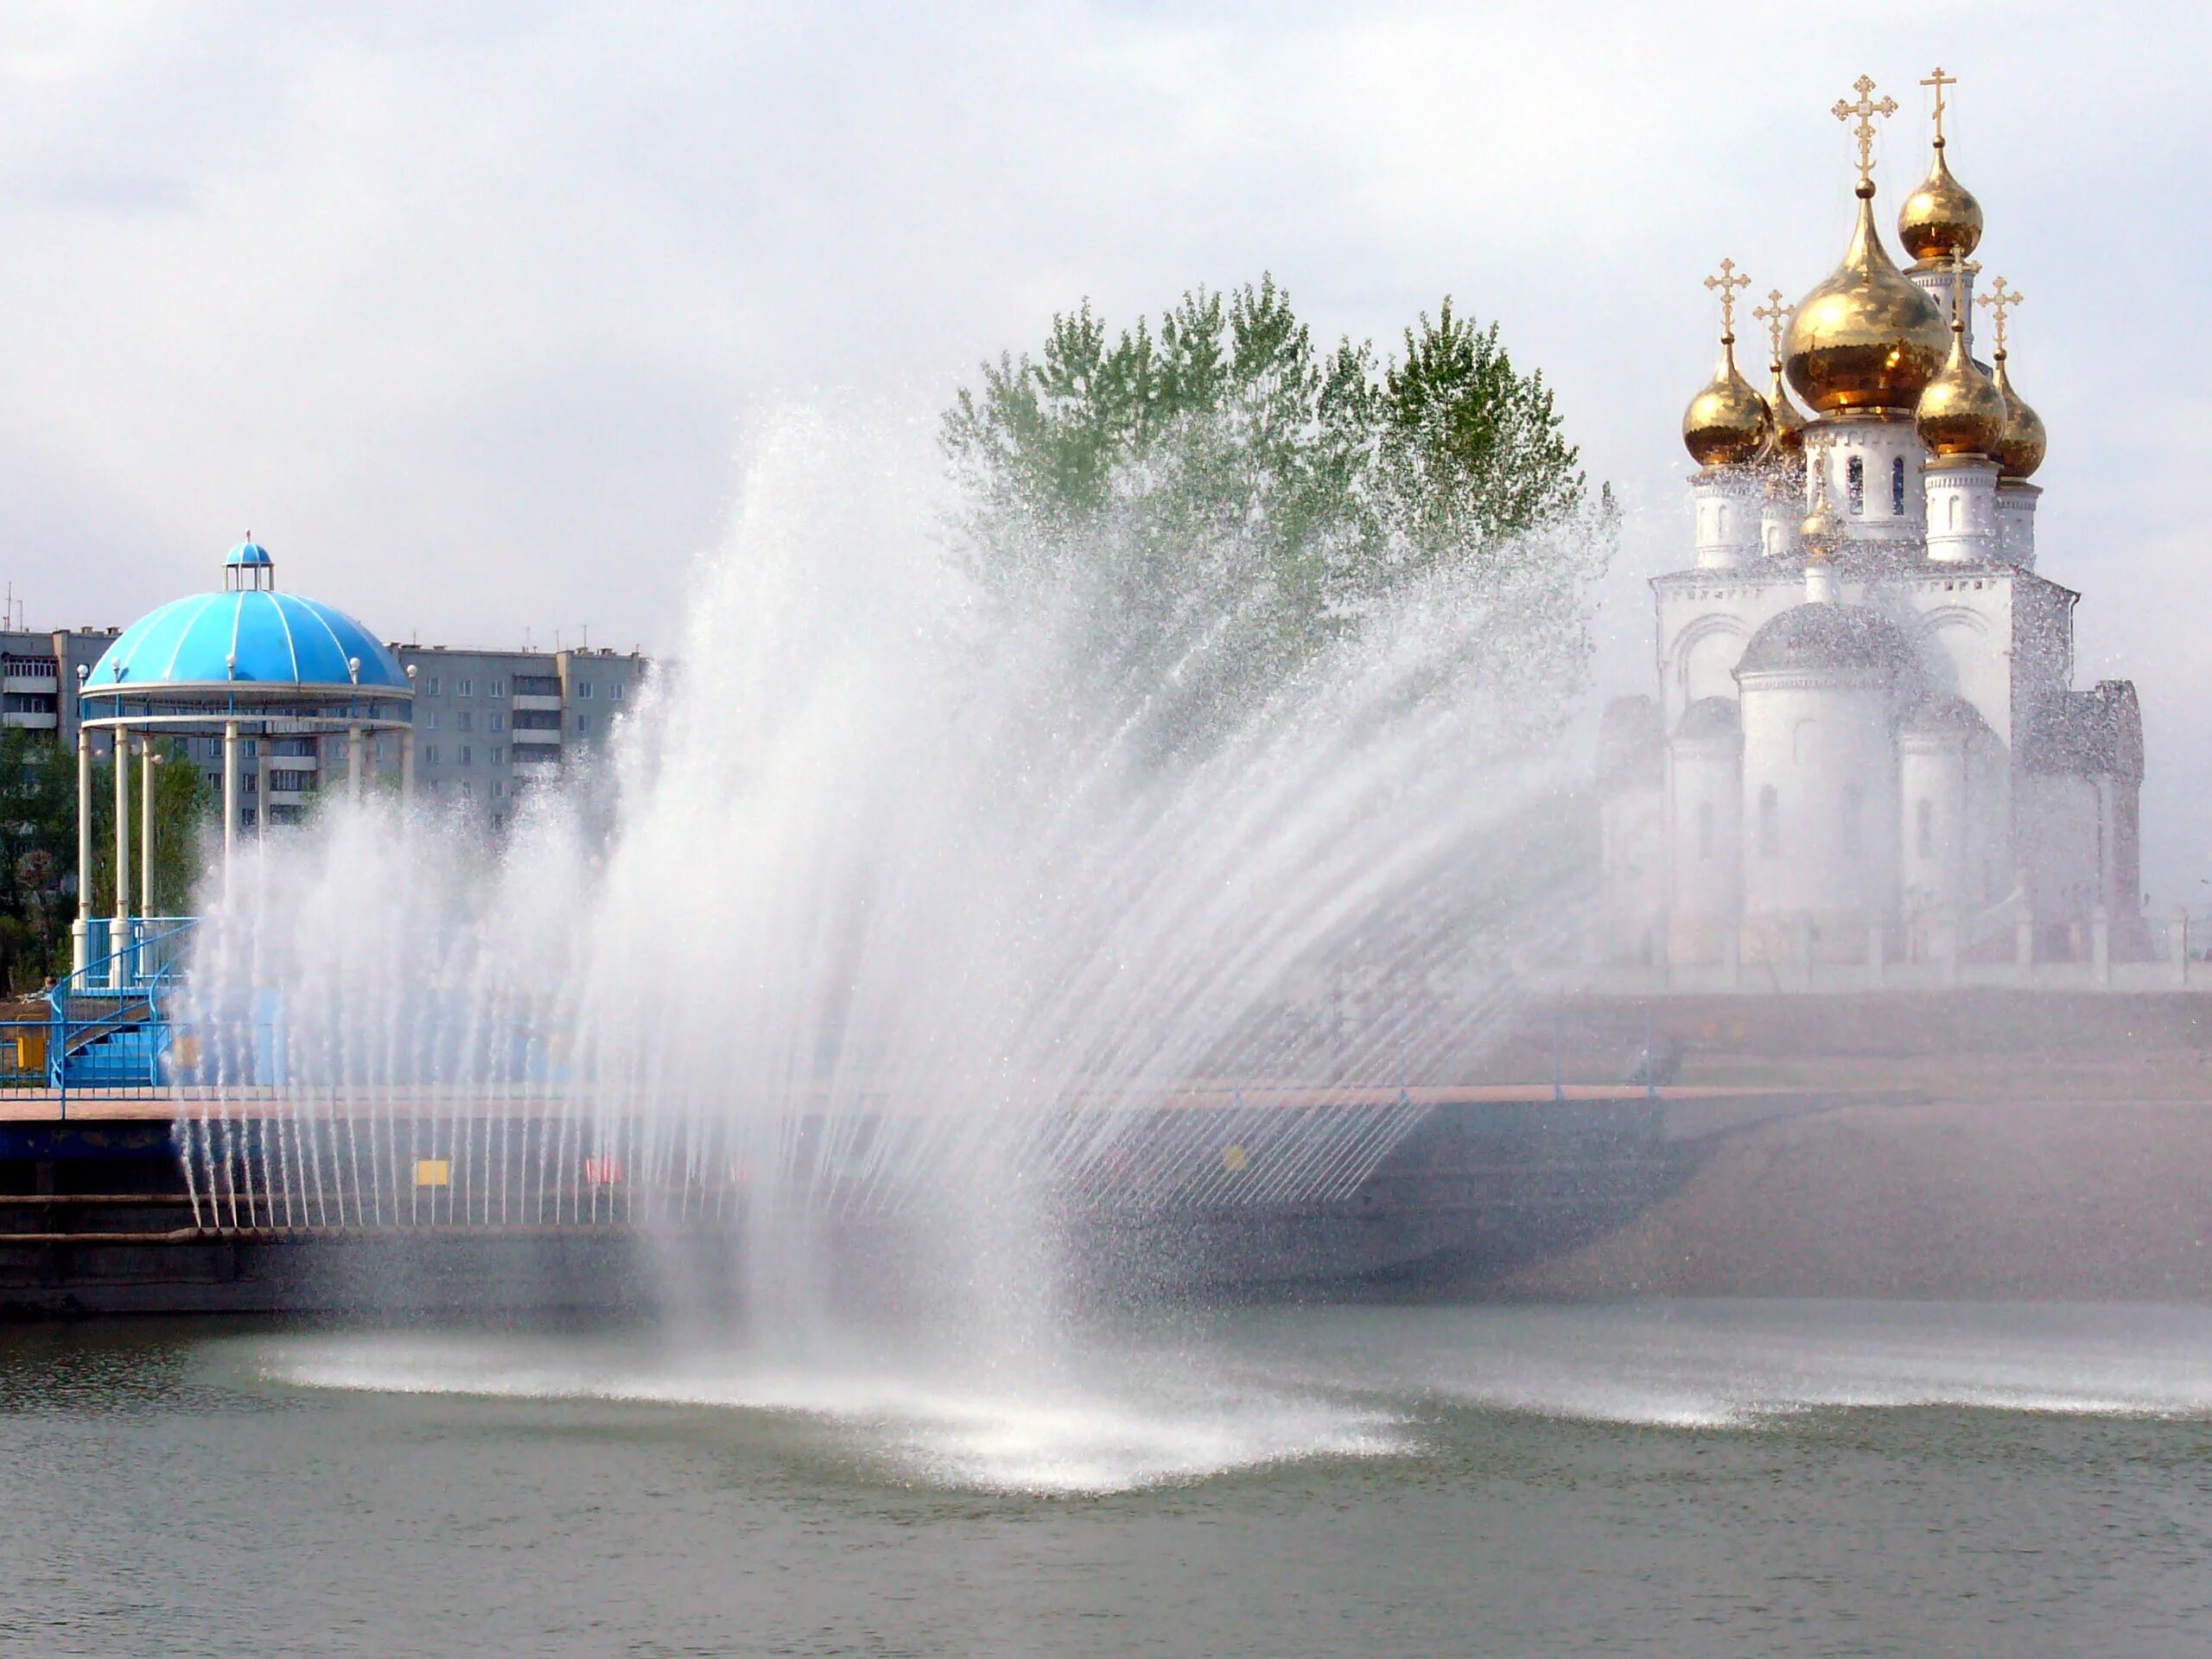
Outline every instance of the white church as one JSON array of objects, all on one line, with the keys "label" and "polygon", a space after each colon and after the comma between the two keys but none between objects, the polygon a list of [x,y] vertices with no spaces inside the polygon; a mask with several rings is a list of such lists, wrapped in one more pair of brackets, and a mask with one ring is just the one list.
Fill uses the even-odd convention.
[{"label": "white church", "polygon": [[[2073,686],[2073,590],[2038,572],[2036,522],[2045,429],[2007,378],[2007,312],[2020,299],[1998,277],[1975,295],[1984,213],[1947,166],[1943,72],[1921,83],[1935,89],[1933,164],[1897,214],[1905,270],[1885,250],[1874,212],[1873,124],[1897,108],[1864,77],[1834,111],[1858,138],[1857,220],[1840,266],[1790,308],[1778,290],[1752,314],[1769,325],[1773,346],[1766,394],[1747,383],[1734,362],[1735,292],[1749,280],[1721,262],[1719,365],[1684,415],[1683,440],[1694,461],[1694,556],[1690,568],[1655,579],[1658,690],[1611,704],[1600,735],[1604,893],[1599,950],[1609,963],[1652,967],[1855,962],[1879,982],[1884,963],[2124,960],[2150,954],[2139,885],[2141,721],[2132,683]],[[1977,311],[1990,322],[1990,361],[1977,358]]]}]

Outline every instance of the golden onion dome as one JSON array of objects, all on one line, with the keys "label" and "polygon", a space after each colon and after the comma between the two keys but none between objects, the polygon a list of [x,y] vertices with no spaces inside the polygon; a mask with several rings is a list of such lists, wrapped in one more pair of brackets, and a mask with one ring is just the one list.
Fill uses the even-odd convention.
[{"label": "golden onion dome", "polygon": [[1954,257],[1971,256],[1978,245],[1984,231],[1984,216],[1978,200],[1951,175],[1946,162],[1944,139],[1935,138],[1933,160],[1927,178],[1905,200],[1899,212],[1898,233],[1906,253],[1923,265],[1942,264]]},{"label": "golden onion dome", "polygon": [[1733,359],[1733,334],[1723,334],[1721,356],[1712,380],[1691,400],[1681,423],[1683,440],[1691,456],[1703,467],[1734,467],[1752,461],[1760,452],[1772,428],[1769,405],[1742,376]]},{"label": "golden onion dome", "polygon": [[1916,426],[1922,441],[1935,456],[1946,458],[1967,455],[1995,456],[2007,421],[2008,404],[1995,382],[1977,365],[1965,350],[1962,321],[1953,322],[1951,351],[1942,369],[1924,389],[1916,411]]},{"label": "golden onion dome", "polygon": [[2012,389],[2007,373],[2005,352],[2000,348],[1994,355],[1994,384],[2005,404],[2005,419],[1997,443],[1996,455],[2003,478],[2023,480],[2031,476],[2042,463],[2047,450],[2047,433],[2041,417]]},{"label": "golden onion dome", "polygon": [[1760,457],[1770,464],[1802,467],[1807,423],[1796,408],[1784,385],[1781,363],[1771,364],[1771,383],[1767,402],[1770,412],[1769,435]]},{"label": "golden onion dome", "polygon": [[1798,304],[1789,327],[1785,365],[1789,383],[1816,414],[1912,412],[1923,391],[1944,365],[1949,342],[1944,321],[1936,302],[1899,271],[1881,243],[1871,213],[1874,186],[1864,181],[1859,185],[1857,225],[1842,264]]}]

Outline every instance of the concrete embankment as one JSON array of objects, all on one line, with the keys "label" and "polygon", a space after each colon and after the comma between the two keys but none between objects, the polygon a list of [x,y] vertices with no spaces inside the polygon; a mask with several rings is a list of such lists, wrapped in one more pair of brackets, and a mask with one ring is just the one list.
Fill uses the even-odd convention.
[{"label": "concrete embankment", "polygon": [[1684,1081],[1900,1091],[1889,1098],[1734,1124],[1681,1117],[1671,1127],[1685,1173],[1674,1189],[1618,1229],[1507,1275],[1496,1288],[1529,1298],[1594,1298],[1637,1294],[2212,1301],[2212,997],[2056,997],[1977,994],[1943,998],[1765,999],[1655,1003],[1658,1029],[1683,1044]]}]

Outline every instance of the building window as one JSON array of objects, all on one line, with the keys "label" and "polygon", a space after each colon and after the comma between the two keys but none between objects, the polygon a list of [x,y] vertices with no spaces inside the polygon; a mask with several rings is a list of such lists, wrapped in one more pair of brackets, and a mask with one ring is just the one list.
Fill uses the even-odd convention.
[{"label": "building window", "polygon": [[489,749],[487,758],[489,764],[495,766],[504,765],[506,760],[506,749],[502,746],[493,746]]},{"label": "building window", "polygon": [[435,766],[439,764],[441,757],[439,746],[434,743],[424,747],[423,758],[426,765]]},{"label": "building window", "polygon": [[1713,853],[1713,809],[1711,801],[1702,801],[1698,805],[1698,856],[1700,861],[1709,861]]},{"label": "building window", "polygon": [[463,709],[457,714],[457,729],[465,732],[474,730],[473,712]]},{"label": "building window", "polygon": [[456,678],[455,695],[461,697],[472,697],[474,694],[474,681],[468,678]]},{"label": "building window", "polygon": [[487,729],[495,733],[504,731],[505,728],[505,715],[504,712],[496,710],[490,713],[487,719]]},{"label": "building window", "polygon": [[504,779],[494,779],[491,785],[491,793],[493,798],[504,798],[505,792],[505,784]]},{"label": "building window", "polygon": [[1841,838],[1843,849],[1847,855],[1855,859],[1860,855],[1862,849],[1862,824],[1863,809],[1862,791],[1858,785],[1849,785],[1844,790],[1841,804]]},{"label": "building window", "polygon": [[427,683],[427,694],[433,696],[440,695],[442,689],[442,680],[440,677],[434,676],[429,677]]},{"label": "building window", "polygon": [[580,734],[588,734],[591,732],[592,718],[589,715],[579,713],[575,717],[575,730]]},{"label": "building window", "polygon": [[1758,841],[1762,858],[1777,858],[1780,853],[1777,791],[1774,785],[1767,785],[1761,789],[1758,808]]},{"label": "building window", "polygon": [[1917,855],[1924,859],[1933,857],[1933,802],[1924,798],[1916,804],[1916,845]]},{"label": "building window", "polygon": [[1906,466],[1904,458],[1901,455],[1893,459],[1891,468],[1891,481],[1892,514],[1902,517],[1905,512]]},{"label": "building window", "polygon": [[458,747],[457,763],[464,766],[473,764],[473,747],[469,745],[461,745]]},{"label": "building window", "polygon": [[473,798],[474,793],[474,785],[471,781],[464,779],[459,781],[458,789],[462,797]]},{"label": "building window", "polygon": [[1848,458],[1847,467],[1847,489],[1849,512],[1853,515],[1863,514],[1865,501],[1865,465],[1863,458],[1856,455]]},{"label": "building window", "polygon": [[439,730],[440,725],[440,715],[437,710],[428,710],[425,714],[423,724],[423,729],[430,731]]},{"label": "building window", "polygon": [[576,688],[576,696],[581,700],[590,700],[594,694],[593,683],[587,682],[580,682]]},{"label": "building window", "polygon": [[623,700],[625,688],[621,682],[616,682],[610,684],[608,697],[609,701],[620,702]]},{"label": "building window", "polygon": [[506,694],[506,683],[504,678],[495,677],[488,681],[487,696],[494,699],[504,698]]}]

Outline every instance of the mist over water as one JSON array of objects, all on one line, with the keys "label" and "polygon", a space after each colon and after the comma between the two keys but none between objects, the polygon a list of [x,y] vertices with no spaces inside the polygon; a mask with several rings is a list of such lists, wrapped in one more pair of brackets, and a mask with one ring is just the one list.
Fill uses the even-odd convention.
[{"label": "mist over water", "polygon": [[[1510,591],[1440,570],[1345,618],[1332,639],[1284,643],[1255,589],[1267,576],[1234,542],[1192,547],[1187,580],[1160,604],[1131,606],[1110,544],[1039,557],[1018,589],[978,579],[950,538],[941,466],[924,430],[873,413],[801,409],[769,422],[748,450],[729,539],[696,566],[677,659],[614,730],[609,765],[527,800],[497,859],[452,805],[331,803],[307,832],[271,837],[207,895],[193,990],[200,1018],[253,1007],[282,1024],[283,1112],[262,1155],[291,1224],[486,1225],[600,1221],[741,1231],[741,1284],[701,1283],[697,1261],[666,1251],[663,1302],[715,1338],[734,1303],[756,1338],[834,1325],[853,1286],[830,1240],[874,1227],[895,1233],[902,1310],[960,1328],[969,1350],[1050,1378],[1073,1218],[1347,1197],[1419,1117],[1418,1108],[1261,1107],[1272,1086],[1382,1089],[1452,1079],[1510,1014],[1516,957],[1565,934],[1587,864],[1569,785],[1580,771],[1516,691]],[[186,1124],[201,1196],[219,1217],[241,1115],[219,1099]],[[422,1158],[443,1160],[448,1184],[425,1192],[412,1175]],[[1167,1109],[1193,1084],[1230,1109]]]}]

